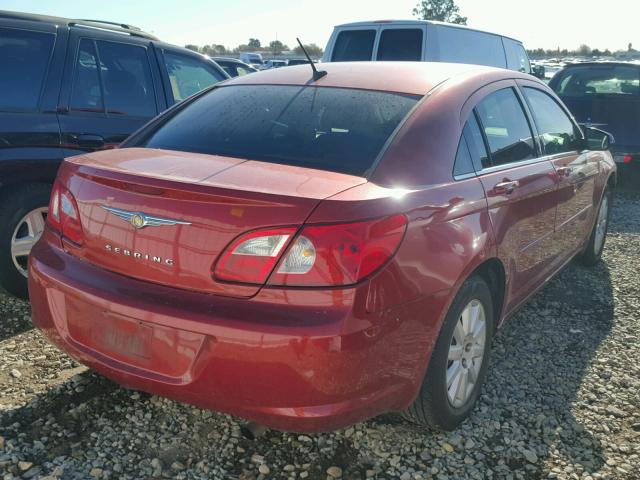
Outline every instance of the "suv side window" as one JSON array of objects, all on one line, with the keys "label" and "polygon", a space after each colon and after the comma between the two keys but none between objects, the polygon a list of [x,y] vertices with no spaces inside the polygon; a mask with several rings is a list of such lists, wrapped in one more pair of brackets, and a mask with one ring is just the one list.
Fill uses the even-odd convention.
[{"label": "suv side window", "polygon": [[522,44],[508,38],[503,38],[507,62],[507,68],[509,69],[526,73],[531,73],[531,68],[528,56]]},{"label": "suv side window", "polygon": [[517,96],[512,88],[504,88],[488,95],[475,107],[481,125],[487,140],[491,156],[491,162],[493,166],[506,164],[535,158],[536,152],[531,129],[524,111]]},{"label": "suv side window", "polygon": [[442,25],[437,25],[435,30],[437,33],[436,38],[437,46],[434,52],[436,56],[432,60],[443,62],[463,63],[476,64],[505,68],[505,59],[504,48],[502,44],[501,37],[495,35],[463,28],[453,27]]},{"label": "suv side window", "polygon": [[0,75],[0,110],[37,110],[55,38],[53,34],[21,30],[9,28],[0,28],[0,64],[2,71]]},{"label": "suv side window", "polygon": [[393,61],[420,61],[422,57],[423,31],[420,29],[399,28],[397,29],[386,29],[382,31],[378,48],[377,56],[377,60],[384,61],[384,60]]},{"label": "suv side window", "polygon": [[216,71],[213,65],[209,66],[204,62],[190,56],[176,53],[168,50],[164,50],[164,58],[174,103],[181,101],[193,94],[216,83],[224,79],[223,75]]},{"label": "suv side window", "polygon": [[151,117],[157,113],[155,94],[146,49],[142,46],[106,41],[94,41],[86,38],[81,40],[76,61],[70,106],[72,110],[102,112],[109,114]]},{"label": "suv side window", "polygon": [[345,30],[338,34],[333,50],[332,57],[332,62],[351,61],[371,61],[376,32],[375,30]]},{"label": "suv side window", "polygon": [[570,118],[551,96],[537,89],[524,86],[523,91],[524,95],[531,108],[531,112],[539,134],[539,138],[544,147],[545,154],[549,155],[574,151],[579,150],[582,137],[577,128]]}]

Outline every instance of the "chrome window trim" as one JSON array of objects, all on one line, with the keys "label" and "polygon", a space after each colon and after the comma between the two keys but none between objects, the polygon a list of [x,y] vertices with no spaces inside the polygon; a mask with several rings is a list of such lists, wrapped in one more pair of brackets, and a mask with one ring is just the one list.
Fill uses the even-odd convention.
[{"label": "chrome window trim", "polygon": [[505,170],[512,168],[534,164],[539,162],[550,161],[563,157],[571,155],[579,155],[583,153],[583,152],[575,150],[576,151],[571,151],[562,153],[558,153],[515,162],[484,168],[480,171],[476,173],[478,176],[497,172]]}]

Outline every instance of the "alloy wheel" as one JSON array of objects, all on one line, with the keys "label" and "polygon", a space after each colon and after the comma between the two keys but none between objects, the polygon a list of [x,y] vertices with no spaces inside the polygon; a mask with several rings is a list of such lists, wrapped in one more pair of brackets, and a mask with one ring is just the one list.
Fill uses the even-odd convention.
[{"label": "alloy wheel", "polygon": [[450,404],[455,408],[462,408],[470,398],[478,381],[481,367],[485,355],[486,337],[486,315],[482,302],[476,299],[472,299],[463,310],[454,329],[449,348],[446,378],[447,393]]},{"label": "alloy wheel", "polygon": [[33,247],[44,231],[48,207],[40,207],[29,212],[18,222],[11,239],[11,254],[14,265],[19,272],[25,277],[27,276],[28,257]]}]

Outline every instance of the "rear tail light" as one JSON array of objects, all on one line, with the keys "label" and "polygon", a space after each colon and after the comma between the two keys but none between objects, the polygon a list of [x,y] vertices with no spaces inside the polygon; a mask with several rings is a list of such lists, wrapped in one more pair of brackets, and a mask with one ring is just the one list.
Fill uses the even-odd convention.
[{"label": "rear tail light", "polygon": [[304,227],[294,241],[295,227],[252,232],[237,239],[224,253],[215,268],[214,277],[220,280],[245,283],[263,284],[268,281],[268,285],[318,287],[323,286],[342,286],[355,284],[379,269],[394,255],[404,235],[407,222],[405,215],[397,215],[381,219],[354,223]]},{"label": "rear tail light", "polygon": [[47,220],[50,226],[64,237],[78,245],[82,245],[84,241],[84,236],[80,220],[79,210],[76,201],[71,192],[56,181],[53,188],[50,200],[49,209]]},{"label": "rear tail light", "polygon": [[623,163],[625,164],[629,164],[631,163],[633,159],[632,155],[628,155],[628,154],[623,156]]},{"label": "rear tail light", "polygon": [[264,284],[286,246],[297,230],[293,227],[251,232],[240,237],[226,250],[216,266],[214,273],[215,277],[220,280],[243,283]]}]

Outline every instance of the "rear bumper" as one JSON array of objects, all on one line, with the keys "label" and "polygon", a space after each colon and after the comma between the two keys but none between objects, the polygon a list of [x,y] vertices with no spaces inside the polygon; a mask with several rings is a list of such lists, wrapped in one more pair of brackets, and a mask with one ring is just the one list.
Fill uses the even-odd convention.
[{"label": "rear bumper", "polygon": [[52,342],[82,363],[123,385],[257,421],[274,428],[293,431],[325,431],[337,429],[387,411],[405,409],[415,397],[423,376],[447,296],[442,294],[372,313],[366,311],[367,286],[338,290],[263,290],[253,299],[234,299],[180,290],[130,279],[92,266],[68,254],[56,244],[56,237],[48,231],[31,253],[29,285],[34,322]]}]

